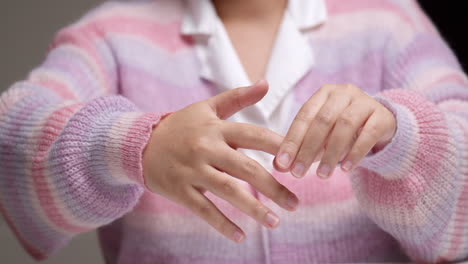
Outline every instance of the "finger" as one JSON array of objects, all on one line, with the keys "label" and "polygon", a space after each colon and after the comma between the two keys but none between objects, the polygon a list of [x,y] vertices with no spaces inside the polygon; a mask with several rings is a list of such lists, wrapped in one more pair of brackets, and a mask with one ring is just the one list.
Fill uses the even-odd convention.
[{"label": "finger", "polygon": [[296,157],[296,155],[301,145],[305,135],[314,117],[326,101],[328,97],[328,89],[321,89],[313,95],[301,108],[293,121],[280,147],[280,149],[275,158],[274,165],[277,170],[284,172],[288,171],[292,162]]},{"label": "finger", "polygon": [[339,161],[353,145],[357,138],[359,128],[363,126],[373,111],[374,109],[365,104],[354,101],[345,109],[337,120],[327,142],[326,149],[317,170],[317,175],[322,178],[328,178],[332,174],[335,167]]},{"label": "finger", "polygon": [[245,238],[245,234],[241,229],[225,216],[207,197],[202,194],[197,190],[193,188],[189,188],[187,200],[184,205],[194,213],[204,220],[219,232],[229,239],[233,240],[235,242],[241,242]]},{"label": "finger", "polygon": [[262,99],[266,94],[268,90],[268,84],[265,80],[261,80],[251,86],[233,89],[222,93],[216,96],[212,97],[207,100],[208,103],[212,108],[220,119],[225,119],[229,117],[235,113],[247,107],[256,103]]},{"label": "finger", "polygon": [[235,207],[253,218],[258,222],[269,228],[276,228],[279,224],[279,217],[275,214],[267,207],[260,202],[236,182],[234,178],[213,168],[207,173],[211,176],[205,181],[204,185],[210,192],[227,201]]},{"label": "finger", "polygon": [[240,148],[258,150],[274,155],[276,154],[283,139],[283,137],[268,129],[254,125],[248,124],[229,122],[223,122],[223,134],[227,143],[234,149]]},{"label": "finger", "polygon": [[303,177],[308,170],[317,155],[324,146],[326,146],[326,140],[338,117],[350,103],[350,97],[344,96],[333,92],[319,111],[313,120],[304,138],[291,170],[292,174],[296,177]]},{"label": "finger", "polygon": [[226,150],[221,152],[217,160],[214,160],[212,166],[235,177],[245,181],[251,184],[255,188],[280,206],[288,210],[295,210],[298,204],[298,198],[294,194],[281,184],[262,166],[256,161],[250,158],[244,154],[230,148],[226,147]]},{"label": "finger", "polygon": [[369,118],[366,122],[361,131],[356,141],[342,163],[342,168],[344,171],[348,171],[352,170],[359,161],[364,158],[375,145],[384,134],[385,132],[385,128],[380,126],[380,116],[378,111],[375,111]]}]

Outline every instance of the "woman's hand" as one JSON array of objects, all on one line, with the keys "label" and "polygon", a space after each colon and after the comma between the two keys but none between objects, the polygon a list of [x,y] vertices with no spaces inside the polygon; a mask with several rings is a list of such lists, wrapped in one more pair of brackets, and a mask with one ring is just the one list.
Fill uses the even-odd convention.
[{"label": "woman's hand", "polygon": [[231,221],[203,194],[208,190],[228,202],[267,227],[274,228],[279,224],[279,218],[244,188],[240,186],[232,176],[248,182],[258,190],[285,209],[294,210],[298,203],[298,198],[285,187],[276,181],[271,174],[257,162],[236,150],[242,148],[260,150],[274,155],[278,150],[283,138],[269,130],[251,125],[223,121],[236,112],[259,101],[268,92],[268,85],[264,80],[252,86],[231,90],[206,100],[191,105],[166,117],[154,130],[143,157],[143,165],[146,184],[150,190],[186,207],[202,218],[225,236],[237,242],[242,241],[245,235],[242,230]]},{"label": "woman's hand", "polygon": [[348,171],[354,168],[359,162],[373,148],[377,150],[381,149],[390,142],[396,132],[396,120],[393,114],[383,105],[363,92],[358,87],[351,85],[326,85],[313,95],[302,107],[296,116],[281,146],[274,163],[276,168],[281,171],[291,171],[294,176],[303,177],[314,161],[321,160],[316,173],[323,178],[328,178],[332,173],[337,163],[342,160],[341,165],[343,170]]}]

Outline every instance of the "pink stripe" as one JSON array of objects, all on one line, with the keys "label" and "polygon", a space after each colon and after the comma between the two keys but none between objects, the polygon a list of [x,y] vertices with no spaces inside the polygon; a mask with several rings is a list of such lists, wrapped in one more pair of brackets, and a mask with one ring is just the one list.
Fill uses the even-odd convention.
[{"label": "pink stripe", "polygon": [[[418,123],[420,139],[414,160],[416,161],[409,170],[409,177],[397,180],[389,181],[372,173],[363,173],[362,180],[363,186],[369,196],[377,203],[390,207],[412,209],[418,204],[419,200],[426,191],[426,189],[431,188],[430,183],[433,183],[435,178],[439,177],[438,173],[438,169],[445,160],[440,158],[440,155],[433,155],[434,151],[433,147],[436,135],[432,131],[442,129],[446,132],[438,132],[437,137],[438,147],[445,147],[445,150],[438,150],[442,153],[448,153],[448,148],[449,136],[447,132],[447,126],[443,114],[433,104],[429,103],[421,98],[422,96],[412,92],[404,92],[396,90],[391,90],[383,93],[384,96],[394,101],[407,107],[415,116]],[[415,180],[411,179],[416,176],[424,176],[425,181]],[[429,127],[426,119],[430,119],[431,124]],[[376,186],[387,186],[384,188],[376,188]],[[425,112],[420,110],[425,108]],[[430,168],[427,164],[431,164]]]},{"label": "pink stripe", "polygon": [[[176,203],[160,195],[149,192],[151,191],[146,190],[136,207],[132,210],[135,212],[151,215],[170,215],[176,217],[194,217],[194,213],[193,213],[188,209],[183,206]],[[232,219],[241,220],[251,218],[240,211],[240,210],[234,207],[224,200],[208,192],[205,195],[228,217]]]},{"label": "pink stripe", "polygon": [[448,101],[445,101],[439,105],[443,108],[444,111],[452,112],[454,113],[459,112],[465,114],[464,112],[466,111],[468,102],[464,101],[452,100]]},{"label": "pink stripe", "polygon": [[[334,175],[326,181],[319,179],[317,175],[313,173],[299,180],[288,174],[284,174],[274,171],[273,175],[278,181],[287,186],[293,192],[297,195],[301,202],[301,206],[313,206],[330,203],[342,202],[352,198],[354,196],[350,182],[344,177],[348,177],[348,174],[336,168]],[[133,210],[137,212],[152,214],[172,214],[180,216],[194,216],[189,210],[159,195],[146,191],[138,204]],[[220,209],[228,215],[235,216],[238,220],[247,217],[237,209],[229,205],[222,199],[214,195],[207,193],[207,195],[214,203],[218,205]]]},{"label": "pink stripe", "polygon": [[327,10],[330,15],[348,14],[354,12],[361,12],[366,9],[374,9],[396,13],[404,21],[414,28],[414,24],[412,20],[401,8],[386,1],[366,0],[354,0],[350,1],[334,0],[327,0]]},{"label": "pink stripe", "polygon": [[445,75],[441,78],[436,81],[428,87],[425,89],[429,89],[440,84],[448,83],[453,84],[457,84],[462,86],[466,86],[467,84],[467,82],[465,78],[458,72],[454,72],[451,74],[447,74]]},{"label": "pink stripe", "polygon": [[347,174],[340,169],[336,168],[333,175],[325,181],[318,177],[315,172],[317,166],[313,166],[308,175],[301,179],[296,179],[289,173],[280,173],[276,171],[273,172],[273,176],[280,182],[289,188],[292,192],[296,194],[300,200],[301,206],[314,206],[329,203],[333,203],[345,201],[354,197],[351,185]]},{"label": "pink stripe", "polygon": [[[151,134],[152,124],[156,124],[160,120],[161,116],[156,116],[152,113],[148,113],[143,115],[142,115],[132,123],[129,127],[128,131],[124,140],[126,142],[133,142],[135,138],[137,138],[146,142],[148,141]],[[133,180],[144,185],[142,165],[141,157],[145,146],[141,146],[140,152],[138,157],[140,160],[135,161],[135,152],[128,149],[129,148],[127,144],[122,144],[120,153],[122,153],[121,159],[123,168],[128,176]],[[142,127],[142,124],[148,126],[146,127]],[[134,166],[138,163],[138,167]],[[142,139],[143,136],[147,138]]]},{"label": "pink stripe", "polygon": [[[77,28],[71,28],[64,32],[68,32],[67,36],[76,34],[85,36],[94,42],[105,39],[109,36],[116,35],[120,36],[124,35],[136,37],[150,41],[153,45],[164,48],[166,51],[173,52],[179,51],[186,48],[190,48],[194,42],[192,38],[183,36],[180,33],[181,21],[172,22],[167,24],[161,24],[154,21],[145,20],[144,18],[124,16],[120,15],[92,20],[90,23],[84,24]],[[73,44],[75,40],[67,38],[59,38],[54,43],[54,47],[64,41],[71,40]],[[85,47],[95,55],[96,51],[94,47],[78,42],[79,46],[85,45]],[[96,28],[103,28],[102,30],[96,32]]]},{"label": "pink stripe", "polygon": [[46,87],[54,92],[64,99],[76,99],[76,97],[68,88],[65,84],[55,80],[49,79],[39,79],[41,80],[33,81],[34,82],[38,84],[38,85]]},{"label": "pink stripe", "polygon": [[[173,22],[168,24],[162,25],[153,21],[148,21],[141,18],[135,18],[122,16],[111,17],[93,20],[89,23],[76,27],[66,29],[59,33],[54,41],[51,45],[50,49],[55,48],[64,43],[70,43],[84,50],[90,56],[91,56],[98,67],[98,71],[104,85],[108,90],[112,90],[111,81],[106,76],[106,67],[101,59],[95,43],[106,40],[107,36],[114,34],[121,36],[122,35],[137,37],[148,40],[155,46],[161,47],[170,52],[175,52],[189,47],[193,45],[193,39],[190,37],[184,37],[179,34],[180,22]],[[96,30],[96,28],[105,28],[102,30]]]},{"label": "pink stripe", "polygon": [[37,143],[37,147],[33,156],[31,172],[32,171],[33,186],[36,192],[39,203],[43,211],[54,224],[62,229],[76,233],[86,231],[86,228],[73,225],[66,220],[61,213],[60,209],[56,205],[54,200],[56,200],[50,189],[49,184],[45,184],[48,180],[44,172],[47,159],[48,151],[59,135],[58,131],[62,131],[69,117],[80,108],[83,106],[80,104],[74,104],[60,109],[51,114],[44,125],[42,129]]},{"label": "pink stripe", "polygon": [[[66,44],[72,44],[81,49],[92,58],[98,69],[95,69],[97,72],[101,82],[102,82],[104,87],[108,92],[112,90],[111,82],[108,77],[106,67],[103,62],[100,58],[99,52],[94,44],[99,40],[103,40],[104,38],[103,33],[96,31],[95,25],[92,26],[66,29],[60,32],[56,37],[50,47],[50,49],[54,49],[61,45]],[[93,68],[94,65],[89,65]]]},{"label": "pink stripe", "polygon": [[113,17],[97,20],[93,23],[105,28],[107,34],[125,35],[137,37],[142,39],[149,40],[153,45],[164,48],[167,51],[172,53],[191,47],[193,44],[193,38],[182,36],[180,33],[181,21],[172,22],[167,24],[160,24],[153,21],[148,21],[141,18],[120,16],[118,17]]}]

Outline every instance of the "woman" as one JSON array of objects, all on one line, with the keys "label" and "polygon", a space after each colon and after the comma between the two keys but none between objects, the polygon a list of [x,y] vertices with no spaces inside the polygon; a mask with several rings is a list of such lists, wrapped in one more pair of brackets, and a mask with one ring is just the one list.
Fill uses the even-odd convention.
[{"label": "woman", "polygon": [[[58,34],[44,63],[30,74],[27,80],[15,84],[0,98],[0,209],[17,236],[32,257],[42,259],[54,253],[79,233],[98,228],[105,259],[110,263],[303,263],[406,261],[435,262],[464,260],[468,257],[466,152],[467,80],[452,53],[414,1],[382,0],[375,1],[301,0],[279,1],[253,0],[231,1],[159,0],[104,4]],[[340,162],[341,169],[333,169]]]}]

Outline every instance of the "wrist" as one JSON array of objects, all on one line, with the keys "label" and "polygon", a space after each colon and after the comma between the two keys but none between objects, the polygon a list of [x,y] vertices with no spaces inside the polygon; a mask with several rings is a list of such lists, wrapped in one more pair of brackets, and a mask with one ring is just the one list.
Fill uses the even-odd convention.
[{"label": "wrist", "polygon": [[146,188],[151,191],[154,192],[150,186],[152,186],[150,177],[154,174],[154,170],[152,165],[155,159],[155,153],[154,148],[158,132],[158,127],[160,127],[161,123],[167,116],[171,114],[171,112],[163,113],[160,118],[158,122],[152,125],[150,134],[146,144],[142,152],[142,157],[141,161],[142,167],[142,174],[143,182]]}]

